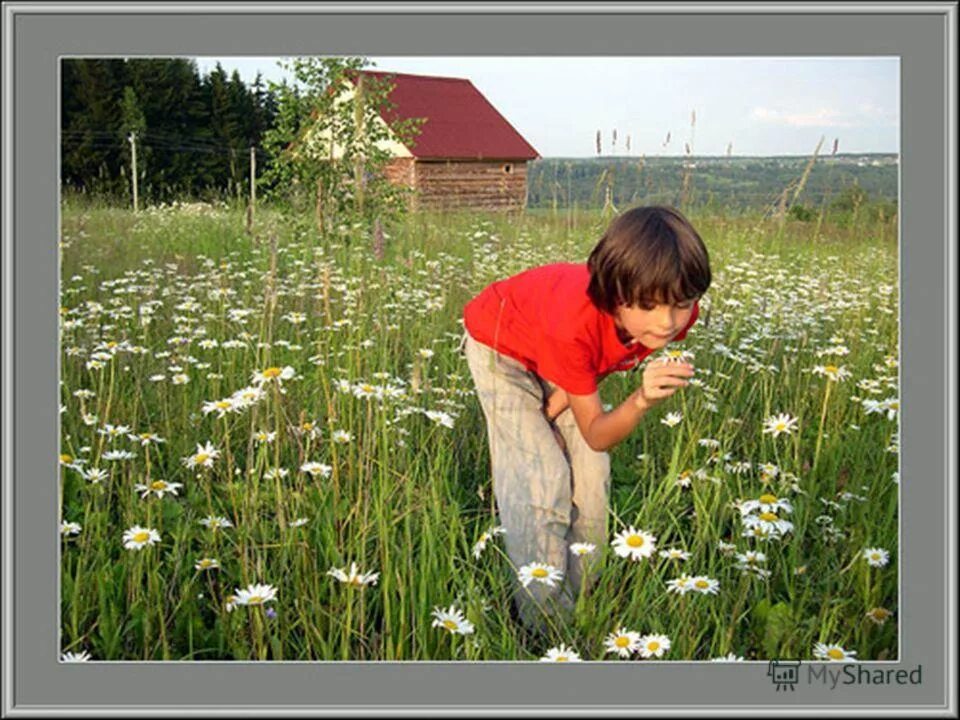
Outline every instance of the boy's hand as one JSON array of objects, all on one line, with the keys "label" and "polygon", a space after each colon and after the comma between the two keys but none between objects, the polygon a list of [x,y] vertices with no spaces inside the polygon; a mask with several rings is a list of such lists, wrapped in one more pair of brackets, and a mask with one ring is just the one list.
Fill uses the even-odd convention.
[{"label": "boy's hand", "polygon": [[658,403],[674,394],[679,387],[686,387],[689,383],[688,378],[693,377],[695,368],[689,363],[680,363],[659,359],[649,364],[645,369],[643,375],[643,382],[637,393],[637,404],[644,403],[649,407]]}]

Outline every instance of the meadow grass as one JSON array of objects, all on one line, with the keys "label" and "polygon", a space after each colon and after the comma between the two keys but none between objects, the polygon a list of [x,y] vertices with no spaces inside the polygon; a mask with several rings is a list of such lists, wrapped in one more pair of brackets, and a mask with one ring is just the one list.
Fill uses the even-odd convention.
[{"label": "meadow grass", "polygon": [[[308,223],[277,210],[259,210],[256,236],[247,236],[241,211],[199,205],[141,211],[64,204],[61,239],[61,521],[80,524],[79,533],[62,526],[60,582],[62,651],[87,651],[94,659],[431,660],[534,660],[562,642],[588,660],[615,659],[603,642],[617,627],[670,638],[665,660],[812,658],[817,642],[855,652],[858,659],[896,659],[898,647],[898,271],[895,221],[837,226],[688,213],[709,248],[715,281],[701,304],[701,318],[677,349],[692,353],[698,381],[650,412],[632,436],[612,450],[610,538],[631,526],[656,535],[657,550],[682,548],[688,559],[627,560],[600,546],[590,557],[600,575],[570,621],[555,621],[544,637],[528,636],[511,617],[510,598],[516,575],[496,535],[474,554],[475,543],[497,523],[483,418],[460,347],[462,305],[490,282],[539,264],[584,260],[606,224],[600,213],[417,214],[387,234],[383,259],[376,259],[368,230],[348,224],[321,238]],[[793,529],[748,538],[738,503],[763,497]],[[458,607],[475,630],[463,636],[434,626],[433,610]],[[637,386],[639,373],[623,373],[601,384],[603,402],[618,403]],[[670,592],[667,583],[685,573],[719,582],[718,593]],[[135,526],[156,530],[160,542],[126,550],[122,535]],[[343,583],[329,573],[353,564],[373,582]],[[789,413],[795,430],[763,433],[768,418]],[[890,552],[881,568],[866,561],[867,547]],[[876,607],[894,614],[880,623],[866,617]],[[675,427],[660,422],[669,411],[683,414]],[[230,522],[219,530],[200,523],[207,517]]]}]

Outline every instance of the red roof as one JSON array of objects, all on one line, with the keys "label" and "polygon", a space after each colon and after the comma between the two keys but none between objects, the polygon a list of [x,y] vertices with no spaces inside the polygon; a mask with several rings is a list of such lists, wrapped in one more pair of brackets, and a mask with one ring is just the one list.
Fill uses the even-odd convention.
[{"label": "red roof", "polygon": [[468,79],[394,73],[364,70],[364,74],[378,78],[388,77],[394,85],[388,100],[396,106],[381,113],[388,125],[398,119],[426,118],[410,151],[414,157],[422,159],[433,158],[506,159],[526,160],[540,158],[539,154],[493,106]]}]

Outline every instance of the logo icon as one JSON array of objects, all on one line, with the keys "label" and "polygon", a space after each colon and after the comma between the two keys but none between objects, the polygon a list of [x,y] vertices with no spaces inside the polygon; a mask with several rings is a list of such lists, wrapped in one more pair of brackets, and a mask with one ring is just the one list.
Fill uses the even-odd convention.
[{"label": "logo icon", "polygon": [[789,661],[771,660],[768,665],[767,676],[771,677],[772,682],[776,685],[776,691],[788,689],[795,692],[795,685],[799,680],[799,667],[802,661]]}]

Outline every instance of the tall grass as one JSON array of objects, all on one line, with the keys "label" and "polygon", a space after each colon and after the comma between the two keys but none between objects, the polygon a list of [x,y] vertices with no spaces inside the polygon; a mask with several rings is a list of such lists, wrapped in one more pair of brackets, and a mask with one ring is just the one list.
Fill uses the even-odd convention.
[{"label": "tall grass", "polygon": [[[463,304],[489,282],[541,263],[584,260],[605,224],[601,214],[415,215],[377,240],[363,227],[343,226],[326,238],[286,214],[258,209],[259,235],[247,236],[242,211],[198,206],[143,212],[66,205],[62,215],[62,357],[61,518],[82,528],[63,537],[60,574],[63,651],[88,651],[95,659],[434,660],[531,660],[563,641],[586,659],[605,659],[604,638],[619,626],[672,638],[665,659],[706,660],[731,653],[749,659],[810,657],[816,642],[836,643],[866,659],[894,659],[898,646],[896,617],[878,626],[864,616],[872,608],[898,609],[896,408],[869,405],[897,396],[896,223],[863,223],[849,229],[788,222],[781,234],[774,220],[692,215],[709,248],[716,278],[683,349],[693,352],[699,381],[653,411],[630,438],[612,451],[610,537],[630,525],[654,533],[659,548],[682,547],[690,559],[627,561],[603,546],[593,554],[600,578],[569,623],[555,622],[545,637],[527,636],[508,609],[516,574],[496,537],[474,558],[473,545],[496,521],[483,419],[459,345]],[[791,500],[793,531],[767,542],[745,537],[736,503],[766,493]],[[204,412],[204,406],[252,385],[253,373],[290,366],[296,377],[263,382],[264,397],[240,412]],[[718,595],[670,594],[665,583],[684,572],[719,580]],[[453,604],[462,609],[476,631],[463,637],[432,626],[432,610]],[[640,379],[630,373],[612,377],[600,387],[604,402],[618,403]],[[229,599],[254,582],[275,587],[275,601],[234,606]],[[160,543],[126,550],[120,536],[134,525],[157,529]],[[798,430],[775,437],[761,431],[766,418],[782,411],[798,418]],[[374,584],[348,585],[327,573],[351,565],[378,575]],[[143,497],[133,487],[161,480],[183,484],[177,495]],[[735,554],[761,550],[769,576],[738,569]],[[861,553],[867,547],[884,547],[892,556],[887,567],[869,567]],[[207,441],[219,452],[210,467],[184,464]],[[829,364],[845,366],[851,377],[834,382],[813,369]],[[213,530],[199,523],[208,516],[227,518],[232,526]],[[675,428],[658,422],[669,410],[684,414]],[[219,569],[194,569],[200,558],[216,558]],[[111,449],[135,452],[133,459],[108,459]],[[143,445],[135,436],[150,432],[164,441]],[[328,467],[313,474],[302,469],[309,462]]]}]

